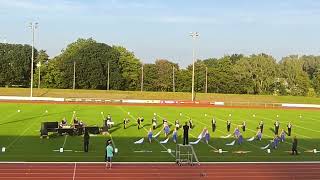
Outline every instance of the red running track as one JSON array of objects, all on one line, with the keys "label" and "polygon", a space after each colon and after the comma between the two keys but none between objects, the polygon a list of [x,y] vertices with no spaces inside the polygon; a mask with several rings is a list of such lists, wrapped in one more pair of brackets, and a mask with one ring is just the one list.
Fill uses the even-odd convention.
[{"label": "red running track", "polygon": [[53,164],[42,163],[31,164],[27,163],[11,164],[0,163],[0,179],[11,180],[78,180],[91,180],[114,179],[120,180],[125,179],[137,179],[141,180],[150,179],[219,179],[246,179],[244,180],[253,179],[255,180],[266,179],[278,180],[283,179],[301,179],[305,180],[312,179],[320,179],[320,163],[296,163],[298,164],[288,163],[266,164],[262,163],[254,164],[255,163],[245,164],[234,163],[232,164],[204,164],[192,166],[180,166],[173,164],[113,164],[112,169],[106,169],[104,164],[83,164],[85,163]]}]

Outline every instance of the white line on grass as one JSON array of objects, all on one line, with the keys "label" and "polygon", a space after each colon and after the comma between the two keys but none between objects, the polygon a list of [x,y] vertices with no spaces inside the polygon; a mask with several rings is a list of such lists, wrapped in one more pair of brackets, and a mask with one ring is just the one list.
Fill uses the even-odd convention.
[{"label": "white line on grass", "polygon": [[[211,148],[215,150],[219,150],[218,149],[209,144],[206,144]],[[168,120],[167,120],[170,124],[175,125],[175,124]],[[198,138],[197,137],[190,133],[190,135],[194,137],[194,138]],[[157,115],[158,117],[163,118],[165,117],[163,117],[158,114]],[[205,144],[207,143],[204,143],[202,140],[201,142]],[[175,126],[174,127],[175,129]]]},{"label": "white line on grass", "polygon": [[[266,134],[263,134],[263,136],[265,136],[269,137],[273,139],[273,137]],[[307,148],[300,146],[299,147],[305,150],[307,150]],[[253,132],[257,132],[253,130],[251,130],[253,129],[245,128]],[[285,141],[284,143],[291,145],[292,144]],[[223,120],[219,118],[218,118],[217,117],[218,121],[220,119],[222,122]],[[244,116],[239,116],[242,117]],[[265,117],[264,119],[266,119]]]},{"label": "white line on grass", "polygon": [[[312,138],[307,136],[296,133],[293,133],[299,136],[306,137],[304,138],[312,139]],[[269,120],[273,121],[273,119],[262,116],[259,117],[263,117],[261,118]],[[306,150],[307,149],[301,146],[298,147],[302,147],[301,148]],[[285,141],[286,144],[291,144],[289,143]],[[297,127],[299,126],[295,125],[293,125]],[[269,136],[269,137],[273,138],[270,136]],[[289,121],[284,121],[287,122]],[[249,127],[248,129],[250,130]],[[264,135],[267,136],[269,135]]]},{"label": "white line on grass", "polygon": [[[208,125],[204,123],[200,120],[199,120],[192,118],[193,119],[202,124],[206,126]],[[249,145],[253,146],[259,149],[260,149],[260,147],[256,145],[249,143]],[[221,130],[217,129],[216,130],[224,134],[225,133]],[[190,119],[192,117],[185,115],[184,116]],[[215,119],[219,120],[219,118],[217,118]],[[222,119],[221,121],[223,121]],[[216,148],[215,150],[217,150]]]},{"label": "white line on grass", "polygon": [[[19,136],[14,139],[7,147],[7,150],[9,148],[15,143],[29,130],[37,121],[34,121],[34,122],[30,124],[31,125],[27,127],[29,128],[27,128],[20,134],[19,135]],[[42,115],[38,118],[41,118],[47,113],[42,113]]]},{"label": "white line on grass", "polygon": [[68,135],[65,135],[64,141],[62,147],[63,148],[64,148]]},{"label": "white line on grass", "polygon": [[[292,126],[297,127],[303,129],[312,131],[320,133],[320,131],[311,129],[310,128],[306,128],[295,124]],[[265,119],[267,119],[273,121],[275,121],[273,119],[261,116],[259,116]],[[288,123],[290,121],[284,121]],[[298,135],[300,134],[294,133]],[[305,137],[307,137],[306,135]],[[310,136],[309,138],[311,138]]]},{"label": "white line on grass", "polygon": [[17,114],[19,113],[16,111],[3,118],[0,122],[0,124],[10,123],[12,121],[5,122],[7,121],[3,122],[1,122],[8,119],[12,117]]},{"label": "white line on grass", "polygon": [[[155,139],[158,143],[160,145],[166,150],[168,150],[168,148],[167,148],[156,139]],[[124,110],[121,106],[117,106],[125,113],[127,114],[129,113],[125,111],[127,110]],[[137,119],[135,117],[130,114],[129,115],[130,117],[134,119]],[[175,158],[175,154],[174,156],[172,152],[168,154],[172,155],[171,156]],[[147,133],[148,131],[144,126],[143,128]]]}]

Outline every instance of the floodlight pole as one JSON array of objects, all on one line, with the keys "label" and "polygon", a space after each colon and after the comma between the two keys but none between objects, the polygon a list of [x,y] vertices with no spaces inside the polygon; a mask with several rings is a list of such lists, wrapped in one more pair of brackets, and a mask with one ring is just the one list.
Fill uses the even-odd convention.
[{"label": "floodlight pole", "polygon": [[37,66],[39,69],[38,83],[38,89],[40,89],[40,85],[41,81],[40,82],[41,74],[41,62],[38,62]]},{"label": "floodlight pole", "polygon": [[141,72],[141,93],[143,91],[144,79],[144,66],[142,63]]},{"label": "floodlight pole", "polygon": [[173,92],[175,92],[175,67],[173,65],[173,73],[172,77],[173,75],[173,81],[172,79],[173,83]]},{"label": "floodlight pole", "polygon": [[107,73],[107,90],[109,91],[110,75],[110,70],[109,65],[110,65],[108,60]]},{"label": "floodlight pole", "polygon": [[194,43],[197,37],[199,37],[199,33],[197,32],[191,32],[190,35],[192,37],[193,41],[193,56],[192,63],[193,61],[192,65],[193,63],[192,76],[192,101],[194,101],[194,78],[195,66],[194,62],[195,64],[195,46],[194,48],[195,44],[194,46],[195,43]]},{"label": "floodlight pole", "polygon": [[73,66],[73,90],[75,90],[76,76],[76,61],[74,61]]},{"label": "floodlight pole", "polygon": [[33,70],[34,66],[33,68],[34,58],[34,34],[36,27],[37,29],[38,23],[36,22],[31,22],[29,26],[30,29],[31,27],[32,33],[32,50],[31,65],[31,78],[30,93],[30,97],[33,97]]},{"label": "floodlight pole", "polygon": [[208,72],[208,68],[206,66],[206,73],[205,84],[206,82],[205,89],[205,93],[207,93],[208,83],[208,78],[207,74]]}]

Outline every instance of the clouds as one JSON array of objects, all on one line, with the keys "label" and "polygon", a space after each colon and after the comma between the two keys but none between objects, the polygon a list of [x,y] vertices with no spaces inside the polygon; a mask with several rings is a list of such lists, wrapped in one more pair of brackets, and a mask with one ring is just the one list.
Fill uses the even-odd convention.
[{"label": "clouds", "polygon": [[[123,45],[131,49],[137,49],[136,54],[145,59],[153,59],[157,57],[169,56],[178,59],[184,59],[186,52],[190,52],[191,45],[189,36],[187,35],[189,31],[198,31],[202,34],[199,40],[199,56],[206,57],[213,56],[212,53],[221,54],[237,52],[250,52],[254,49],[275,53],[288,52],[291,48],[309,49],[318,48],[317,44],[320,40],[317,35],[320,28],[320,0],[269,0],[265,1],[243,0],[203,0],[199,1],[189,0],[0,0],[0,22],[7,25],[0,28],[0,34],[6,34],[9,42],[29,42],[29,31],[24,25],[33,19],[40,23],[40,29],[41,43],[48,52],[59,52],[68,43],[80,37],[93,37],[100,41]],[[271,48],[276,45],[279,52]],[[294,43],[290,40],[294,38]],[[49,55],[57,55],[55,53]]]}]

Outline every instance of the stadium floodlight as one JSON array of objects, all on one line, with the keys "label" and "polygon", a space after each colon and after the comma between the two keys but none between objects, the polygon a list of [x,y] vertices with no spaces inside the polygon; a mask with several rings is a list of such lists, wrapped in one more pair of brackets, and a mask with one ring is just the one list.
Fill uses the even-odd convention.
[{"label": "stadium floodlight", "polygon": [[[195,61],[195,51],[194,42],[193,45],[193,58],[192,63],[193,61],[192,65],[193,63],[192,76],[192,101],[194,101],[194,73],[195,69],[194,65]],[[196,39],[197,38],[199,37],[199,33],[197,32],[190,32],[190,36],[192,37],[193,41],[193,43]]]},{"label": "stadium floodlight", "polygon": [[31,82],[30,89],[31,87],[30,92],[30,97],[33,97],[33,71],[34,55],[34,34],[35,30],[38,26],[38,23],[36,22],[31,22],[29,26],[29,27],[32,31],[32,50],[31,65]]}]

